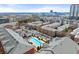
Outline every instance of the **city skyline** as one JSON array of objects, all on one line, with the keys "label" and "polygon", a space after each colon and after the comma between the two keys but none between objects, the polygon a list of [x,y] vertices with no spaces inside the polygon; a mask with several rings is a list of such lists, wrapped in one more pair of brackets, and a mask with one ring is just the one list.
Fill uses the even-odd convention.
[{"label": "city skyline", "polygon": [[50,12],[50,10],[53,10],[55,12],[69,12],[70,10],[70,4],[0,4],[0,13],[5,12]]}]

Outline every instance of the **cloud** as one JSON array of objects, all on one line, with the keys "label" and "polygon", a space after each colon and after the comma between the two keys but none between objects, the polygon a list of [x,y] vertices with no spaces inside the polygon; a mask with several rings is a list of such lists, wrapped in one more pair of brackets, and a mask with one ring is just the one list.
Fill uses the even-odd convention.
[{"label": "cloud", "polygon": [[50,12],[50,10],[53,10],[55,12],[69,12],[69,9],[68,8],[56,7],[44,7],[42,8],[30,10],[27,11],[32,12]]},{"label": "cloud", "polygon": [[8,8],[0,8],[0,12],[16,12],[16,9]]},{"label": "cloud", "polygon": [[53,10],[55,12],[69,12],[69,8],[65,7],[66,8],[61,7],[57,7],[57,6],[54,7],[50,6],[52,7],[48,6],[45,6],[40,8],[30,9],[25,9],[21,8],[23,9],[16,8],[12,8],[13,6],[16,7],[16,4],[15,6],[13,5],[9,6],[11,7],[7,6],[9,7],[0,7],[0,12],[50,12],[50,10]]}]

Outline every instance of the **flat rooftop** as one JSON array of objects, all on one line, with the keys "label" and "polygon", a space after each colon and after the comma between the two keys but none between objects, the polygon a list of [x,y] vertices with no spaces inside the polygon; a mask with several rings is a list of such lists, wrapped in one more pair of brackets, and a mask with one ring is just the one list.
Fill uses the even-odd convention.
[{"label": "flat rooftop", "polygon": [[15,40],[17,39],[13,37],[6,29],[2,28],[0,28],[0,33],[2,33],[0,36],[1,37],[3,36],[2,40],[1,38],[0,40],[2,42],[5,52],[6,53],[11,54],[15,54],[13,53],[18,54],[20,53],[20,54],[24,53],[33,48],[33,46],[27,43],[26,45],[21,43],[17,40]]}]

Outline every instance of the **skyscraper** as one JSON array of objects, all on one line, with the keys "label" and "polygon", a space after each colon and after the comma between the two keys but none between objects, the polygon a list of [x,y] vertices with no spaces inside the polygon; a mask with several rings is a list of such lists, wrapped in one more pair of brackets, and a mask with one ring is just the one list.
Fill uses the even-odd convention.
[{"label": "skyscraper", "polygon": [[72,4],[70,7],[70,17],[76,19],[78,19],[79,17],[79,4]]}]

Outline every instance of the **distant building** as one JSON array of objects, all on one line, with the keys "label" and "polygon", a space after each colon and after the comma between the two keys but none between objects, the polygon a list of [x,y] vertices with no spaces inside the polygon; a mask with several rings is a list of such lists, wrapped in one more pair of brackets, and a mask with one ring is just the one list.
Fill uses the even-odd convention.
[{"label": "distant building", "polygon": [[50,10],[50,13],[53,13],[53,10]]},{"label": "distant building", "polygon": [[30,29],[37,29],[37,27],[39,27],[43,25],[43,22],[41,21],[35,21],[37,22],[27,23],[27,27]]},{"label": "distant building", "polygon": [[40,32],[46,34],[50,36],[55,36],[56,32],[56,28],[60,26],[60,23],[56,22],[54,23],[43,26],[40,28]]},{"label": "distant building", "polygon": [[0,19],[0,24],[4,23],[8,23],[9,21],[9,19],[1,18]]},{"label": "distant building", "polygon": [[67,35],[67,31],[70,29],[67,29],[71,26],[68,24],[64,24],[66,25],[59,26],[57,29],[56,35],[60,37]]},{"label": "distant building", "polygon": [[73,20],[74,17],[74,19],[78,19],[79,17],[79,4],[72,4],[70,8],[70,16]]}]

